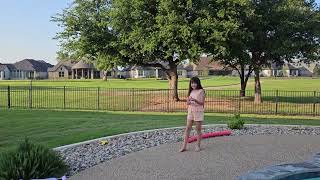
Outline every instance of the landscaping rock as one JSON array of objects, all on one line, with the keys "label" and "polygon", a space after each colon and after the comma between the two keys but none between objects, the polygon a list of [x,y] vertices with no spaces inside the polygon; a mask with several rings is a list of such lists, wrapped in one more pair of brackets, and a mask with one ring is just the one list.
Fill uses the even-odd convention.
[{"label": "landscaping rock", "polygon": [[[116,137],[108,138],[103,139],[108,141],[108,145],[101,145],[98,141],[75,146],[57,150],[62,156],[65,162],[70,166],[70,170],[68,174],[70,176],[78,172],[114,158],[118,157],[147,148],[158,146],[162,144],[175,143],[184,140],[182,139],[183,133],[183,129],[179,128],[180,129],[171,129],[157,130],[149,132],[134,133],[127,135],[120,135]],[[240,130],[232,130],[231,136],[252,135],[320,135],[320,127],[291,126],[253,125],[246,125],[246,127]],[[215,125],[211,126],[205,126],[203,129],[203,133],[207,132],[228,130],[227,126],[223,125]],[[197,133],[193,130],[190,135],[194,135]]]}]

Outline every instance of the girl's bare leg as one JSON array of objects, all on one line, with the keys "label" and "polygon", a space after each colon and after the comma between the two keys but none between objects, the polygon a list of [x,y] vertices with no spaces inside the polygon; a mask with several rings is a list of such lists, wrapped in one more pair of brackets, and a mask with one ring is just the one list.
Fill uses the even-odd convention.
[{"label": "girl's bare leg", "polygon": [[186,148],[188,141],[189,136],[192,129],[193,121],[187,120],[187,124],[184,134],[184,141],[182,146],[180,150],[178,151],[181,152],[182,152],[186,150]]},{"label": "girl's bare leg", "polygon": [[197,142],[196,149],[194,150],[199,151],[201,150],[200,147],[202,136],[202,131],[201,133],[202,125],[202,121],[198,121],[194,122],[196,123],[196,129],[198,138],[197,136]]}]

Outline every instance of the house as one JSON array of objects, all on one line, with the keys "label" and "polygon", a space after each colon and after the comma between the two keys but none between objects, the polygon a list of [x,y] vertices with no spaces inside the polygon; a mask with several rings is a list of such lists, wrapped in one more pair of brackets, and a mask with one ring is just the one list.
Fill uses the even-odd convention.
[{"label": "house", "polygon": [[[125,68],[122,69],[119,73],[119,78],[148,78],[167,79],[166,74],[161,68],[155,67],[147,67],[139,66],[133,65],[135,66],[129,66]],[[178,65],[177,70],[178,76],[181,77],[185,77],[187,76],[187,72],[184,67],[183,65]]]},{"label": "house", "polygon": [[129,67],[125,68],[125,76],[128,78],[155,78],[156,76],[156,68],[152,67],[147,67],[137,66],[136,65]]},{"label": "house", "polygon": [[261,76],[268,77],[298,77],[296,76],[308,77],[317,76],[317,72],[320,65],[318,64],[320,63],[311,63],[295,62],[287,63],[287,62],[282,65],[278,65],[272,64],[270,68],[264,68],[261,72]]},{"label": "house", "polygon": [[52,67],[52,65],[42,60],[24,59],[24,60],[17,62],[13,64],[1,64],[0,67],[1,80],[5,79],[10,80],[14,80],[35,79],[47,79],[48,77],[48,68]]},{"label": "house", "polygon": [[293,74],[297,75],[298,73],[297,69],[292,66],[291,65],[291,64],[278,65],[274,63],[269,67],[263,67],[260,73],[260,76],[263,77],[278,77],[289,76],[290,73]]},{"label": "house", "polygon": [[[275,64],[275,63],[268,67],[263,67],[261,71],[260,72],[260,76],[263,77],[295,77],[299,76],[304,77],[308,77],[319,76],[320,74],[320,70],[319,72],[320,66],[320,62],[307,63],[296,61],[292,62],[289,62],[291,63],[285,62],[284,64],[280,65]],[[239,74],[238,73],[235,69],[232,74],[233,75],[237,76]],[[247,74],[249,70],[246,67],[245,73]],[[252,73],[251,76],[254,76],[254,73]]]},{"label": "house", "polygon": [[185,66],[185,68],[187,72],[187,77],[192,77],[197,76],[201,77],[202,76],[224,75],[230,75],[232,74],[232,70],[228,68],[226,68],[218,62],[217,61],[213,61],[212,58],[208,57],[201,57],[198,63],[190,63],[189,65]]},{"label": "house", "polygon": [[69,60],[67,61],[59,61],[58,64],[57,64],[51,68],[48,69],[49,80],[50,79],[72,79],[72,66],[76,64],[77,62],[78,61]]},{"label": "house", "polygon": [[318,77],[320,77],[320,63],[318,64],[316,64],[313,70],[313,76]]},{"label": "house", "polygon": [[177,73],[179,78],[187,78],[188,76],[188,71],[186,67],[187,67],[187,65],[183,65],[181,64],[177,66]]},{"label": "house", "polygon": [[[177,73],[179,78],[185,78],[197,76],[221,75],[231,75],[231,70],[223,67],[222,65],[217,62],[213,61],[212,60],[211,58],[207,57],[201,57],[198,63],[179,64],[177,67]],[[138,66],[134,65],[136,66],[129,66],[121,70],[119,76],[121,78],[151,78],[164,79],[166,78],[166,74],[161,68],[153,67],[148,67]]]},{"label": "house", "polygon": [[47,79],[48,77],[48,68],[50,68],[54,65],[49,64],[42,60],[25,59],[23,60],[15,63],[12,65],[16,68],[11,73],[10,79],[20,79],[18,80],[25,79]]},{"label": "house", "polygon": [[0,64],[0,80],[9,80],[10,78],[11,72],[15,70],[15,67],[11,64]]},{"label": "house", "polygon": [[100,79],[102,76],[103,78],[103,71],[101,71],[97,70],[95,66],[91,63],[87,63],[83,60],[81,60],[75,64],[71,69],[72,69],[71,74],[72,79]]},{"label": "house", "polygon": [[49,75],[49,79],[100,79],[106,77],[116,77],[117,70],[115,69],[111,71],[106,72],[98,70],[94,64],[86,62],[83,60],[77,61],[73,60],[69,60],[67,61],[61,61],[56,65],[48,70]]},{"label": "house", "polygon": [[299,67],[298,65],[300,76],[310,77],[317,76],[319,75],[320,63],[318,62],[315,62],[311,63],[303,63],[299,64]]}]

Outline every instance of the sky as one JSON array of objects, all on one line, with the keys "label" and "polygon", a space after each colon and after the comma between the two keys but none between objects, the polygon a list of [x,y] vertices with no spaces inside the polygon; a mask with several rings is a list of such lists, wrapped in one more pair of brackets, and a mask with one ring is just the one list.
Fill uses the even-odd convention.
[{"label": "sky", "polygon": [[[71,4],[72,0],[0,0],[0,63],[13,63],[27,58],[40,60],[44,60],[52,64],[56,64],[56,53],[59,49],[57,40],[52,39],[61,29],[58,28],[56,23],[50,21],[51,17],[56,14],[62,12],[62,10]],[[319,5],[320,0],[316,0]]]},{"label": "sky", "polygon": [[50,21],[51,17],[56,14],[62,12],[62,10],[70,5],[72,1],[70,0],[0,0],[0,63],[12,63],[28,58],[44,60],[53,64],[56,64],[56,53],[58,50],[58,41],[52,39],[58,31],[60,31],[56,23]]}]

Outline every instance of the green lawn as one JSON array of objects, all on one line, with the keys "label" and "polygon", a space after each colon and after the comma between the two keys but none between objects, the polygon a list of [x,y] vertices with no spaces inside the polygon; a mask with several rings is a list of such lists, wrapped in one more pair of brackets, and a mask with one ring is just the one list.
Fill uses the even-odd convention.
[{"label": "green lawn", "polygon": [[[48,86],[50,87],[55,86],[60,86],[60,87],[64,86],[87,87],[91,87],[114,88],[136,88],[159,89],[168,89],[169,85],[167,80],[145,79],[130,79],[126,80],[116,79],[109,79],[108,81],[98,80],[58,80],[54,81],[46,80],[41,80],[33,81],[32,84],[34,86]],[[238,78],[234,77],[212,77],[208,78],[202,78],[202,82],[205,87],[210,87],[228,85],[238,84],[239,82]],[[0,86],[29,86],[31,82],[27,80],[25,81],[5,80],[7,81],[0,81]],[[179,80],[179,88],[184,89],[188,88],[189,83],[189,79],[185,78]]]},{"label": "green lawn", "polygon": [[[36,142],[44,144],[53,147],[111,135],[122,133],[149,129],[170,127],[185,126],[186,113],[180,113],[167,114],[163,113],[140,113],[118,112],[87,112],[83,111],[79,112],[65,111],[45,111],[35,110],[31,111],[23,110],[2,110],[0,113],[0,152],[13,148],[17,143],[27,137]],[[320,125],[320,120],[312,117],[292,117],[266,116],[244,115],[243,116],[247,123],[266,124],[289,124]],[[205,124],[218,124],[225,123],[230,119],[230,115],[218,114],[207,114],[205,119]]]},{"label": "green lawn", "polygon": [[[263,90],[273,90],[292,91],[320,91],[320,78],[316,79],[309,78],[283,79],[277,78],[279,79],[269,78],[261,78],[261,85]],[[254,80],[255,79],[251,78],[247,87],[248,90],[254,90]],[[233,86],[234,87],[226,87],[226,89],[230,89],[237,90],[241,87],[237,87]]]},{"label": "green lawn", "polygon": [[[6,108],[8,105],[8,93],[6,83],[10,83],[12,87],[10,91],[10,98],[11,108],[22,109],[68,109],[77,110],[81,109],[86,110],[131,111],[150,111],[154,112],[181,111],[185,111],[185,102],[176,102],[170,101],[169,95],[169,91],[165,90],[159,91],[150,88],[166,89],[168,82],[154,79],[130,80],[124,80],[114,79],[106,82],[99,80],[95,80],[79,81],[75,80],[65,81],[34,81],[32,91],[27,87],[18,87],[22,85],[27,85],[31,82],[25,81],[0,81],[0,108]],[[302,114],[316,115],[320,113],[320,79],[303,78],[295,79],[283,79],[263,78],[261,79],[263,90],[262,95],[264,103],[257,105],[253,103],[254,96],[253,85],[253,80],[251,79],[248,85],[248,89],[246,93],[247,97],[242,99],[239,104],[239,85],[237,85],[238,77],[211,77],[202,79],[203,86],[207,88],[207,99],[206,108],[208,112],[214,112],[233,113],[240,110],[241,113]],[[188,85],[188,79],[180,79],[180,89],[186,89]],[[187,90],[180,90],[179,95],[182,100],[187,96]],[[68,87],[63,89],[64,84]],[[214,87],[213,90],[208,87]],[[141,88],[146,88],[146,91]],[[113,87],[111,89],[106,87]],[[278,92],[274,90],[281,90]]]},{"label": "green lawn", "polygon": [[[97,80],[68,80],[64,81],[60,80],[55,81],[43,80],[34,81],[31,83],[35,86],[46,86],[55,87],[59,86],[90,87],[115,88],[136,88],[159,89],[168,89],[168,80],[144,79],[137,79],[125,80],[115,79],[111,79],[107,81]],[[283,79],[265,78],[261,78],[261,82],[263,90],[270,90],[303,91],[320,91],[320,79],[304,78]],[[225,90],[240,90],[240,81],[238,77],[225,77],[213,76],[206,78],[202,78],[202,83],[205,88],[212,87],[217,87],[222,86],[218,89]],[[12,81],[0,81],[0,86],[30,86],[30,81]],[[179,89],[184,89],[188,88],[189,79],[184,78],[179,80]],[[254,90],[254,79],[250,78],[248,86],[248,90]]]}]

